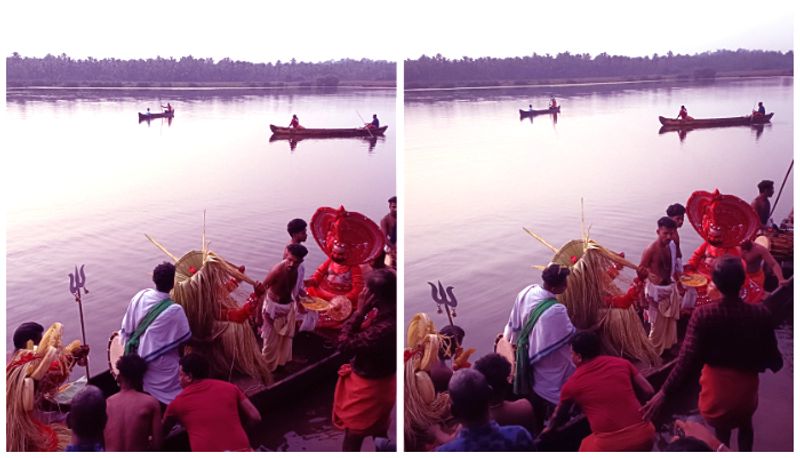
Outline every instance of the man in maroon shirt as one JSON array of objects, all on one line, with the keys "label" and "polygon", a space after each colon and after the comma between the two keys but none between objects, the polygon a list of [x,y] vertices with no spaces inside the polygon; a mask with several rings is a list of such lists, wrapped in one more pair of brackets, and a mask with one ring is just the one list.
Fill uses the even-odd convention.
[{"label": "man in maroon shirt", "polygon": [[209,370],[208,363],[201,355],[190,353],[180,359],[179,381],[183,389],[168,406],[163,419],[164,430],[169,431],[175,422],[180,422],[188,431],[191,451],[251,451],[248,437],[242,425],[241,416],[253,423],[259,422],[261,417],[258,411],[237,386],[224,381],[207,378]]},{"label": "man in maroon shirt", "polygon": [[655,435],[655,427],[648,421],[643,421],[640,413],[641,405],[637,397],[637,389],[642,398],[650,397],[654,391],[651,385],[628,360],[619,357],[600,355],[603,346],[599,337],[591,332],[583,331],[576,334],[572,341],[572,354],[576,369],[561,389],[560,400],[549,425],[542,433],[545,437],[549,431],[557,428],[567,421],[570,409],[576,403],[585,414],[593,433],[583,439],[579,451],[651,451]]},{"label": "man in maroon shirt", "polygon": [[716,262],[712,276],[714,283],[723,296],[722,300],[696,308],[690,320],[677,362],[661,389],[643,408],[644,418],[651,418],[668,397],[675,394],[686,380],[700,376],[701,391],[698,402],[699,409],[706,422],[713,426],[718,439],[729,446],[732,430],[739,428],[738,441],[739,451],[751,451],[753,444],[752,418],[758,403],[758,373],[770,369],[775,373],[783,366],[783,359],[778,349],[770,311],[763,305],[746,304],[738,296],[745,279],[745,274],[741,258],[725,255]]}]

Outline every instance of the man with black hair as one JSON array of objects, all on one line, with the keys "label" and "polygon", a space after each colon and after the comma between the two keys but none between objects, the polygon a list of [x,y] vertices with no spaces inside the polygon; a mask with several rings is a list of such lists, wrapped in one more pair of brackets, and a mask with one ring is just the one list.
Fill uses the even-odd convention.
[{"label": "man with black hair", "polygon": [[650,384],[628,360],[619,357],[602,355],[602,344],[599,336],[593,332],[583,331],[576,334],[572,340],[572,357],[577,369],[562,388],[560,402],[554,413],[550,423],[543,434],[558,428],[568,420],[571,408],[577,404],[588,420],[592,433],[581,442],[579,451],[651,451],[655,436],[655,428],[651,422],[642,420],[640,411],[641,405],[637,396],[637,391],[641,398],[649,398],[655,392]]},{"label": "man with black hair", "polygon": [[307,223],[303,219],[295,218],[290,221],[287,225],[287,231],[290,236],[290,244],[300,244],[306,241],[308,236],[307,233]]},{"label": "man with black hair", "polygon": [[13,335],[13,340],[15,351],[19,350],[26,349],[30,340],[35,347],[41,341],[44,330],[43,326],[41,324],[34,322],[26,322],[17,327]]},{"label": "man with black hair", "polygon": [[686,210],[684,206],[679,203],[674,203],[666,208],[666,215],[676,223],[676,227],[673,236],[673,242],[675,246],[676,256],[676,267],[679,267],[678,273],[682,272],[682,252],[680,246],[680,239],[678,231],[683,225],[685,218]]},{"label": "man with black hair", "polygon": [[242,420],[251,423],[261,422],[261,415],[252,403],[236,385],[220,380],[208,378],[209,366],[205,358],[198,354],[190,353],[180,358],[180,382],[183,389],[173,402],[168,406],[163,418],[163,431],[169,431],[177,421],[181,423],[188,432],[191,451],[251,451],[249,440],[242,424]]},{"label": "man with black hair", "polygon": [[458,436],[451,441],[440,446],[437,451],[467,452],[478,451],[494,452],[515,451],[534,451],[534,446],[531,436],[525,428],[516,425],[500,426],[490,418],[489,406],[491,390],[485,378],[479,371],[472,369],[463,369],[456,372],[451,379],[448,388],[451,404],[451,412],[461,425]]},{"label": "man with black hair", "polygon": [[386,239],[386,243],[385,252],[390,256],[390,266],[396,269],[397,245],[397,197],[393,195],[388,201],[389,213],[382,218],[380,222],[380,227]]},{"label": "man with black hair", "polygon": [[104,433],[106,451],[158,451],[161,446],[162,435],[161,422],[161,408],[159,403],[154,397],[142,392],[143,377],[147,370],[147,364],[138,354],[133,353],[120,357],[116,363],[118,371],[117,382],[120,387],[120,392],[113,395],[106,400],[106,408],[108,419]]},{"label": "man with black hair", "polygon": [[738,429],[738,450],[751,451],[753,446],[752,418],[758,403],[759,373],[769,369],[776,373],[783,366],[783,359],[778,349],[770,311],[765,306],[746,304],[738,296],[745,279],[745,272],[740,258],[733,256],[723,256],[716,262],[712,276],[714,283],[723,296],[721,300],[696,308],[689,322],[685,338],[676,363],[666,381],[658,392],[643,408],[645,418],[651,418],[668,397],[675,395],[683,384],[699,376],[701,389],[698,402],[699,411],[707,423],[714,427],[717,438],[729,446],[732,429]]},{"label": "man with black hair", "polygon": [[666,216],[659,219],[657,223],[657,239],[643,252],[640,267],[648,271],[648,280],[645,290],[645,294],[648,305],[648,320],[650,324],[650,340],[659,355],[677,343],[677,322],[680,316],[681,300],[676,281],[678,277],[677,268],[677,255],[671,244],[677,227],[675,221]]},{"label": "man with black hair", "polygon": [[525,427],[531,434],[535,434],[535,417],[532,405],[529,400],[523,398],[512,401],[507,400],[511,386],[508,381],[511,371],[511,363],[504,357],[497,353],[489,353],[476,361],[473,368],[482,373],[486,379],[491,389],[490,402],[490,414],[492,419],[500,425],[517,425]]},{"label": "man with black hair", "polygon": [[364,438],[371,436],[375,438],[387,438],[390,421],[390,415],[395,403],[396,371],[396,303],[397,285],[396,274],[388,269],[378,269],[368,274],[365,287],[359,294],[357,308],[348,320],[343,324],[338,341],[338,348],[343,354],[351,357],[350,363],[341,366],[335,390],[332,418],[335,427],[346,430],[342,451],[359,451]]},{"label": "man with black hair", "polygon": [[770,180],[763,180],[757,184],[759,195],[750,203],[758,216],[761,223],[765,228],[768,226],[768,221],[771,210],[771,205],[769,199],[774,193],[774,183]]},{"label": "man with black hair", "polygon": [[296,330],[295,328],[299,304],[298,300],[303,288],[303,279],[299,273],[299,269],[308,251],[303,245],[293,243],[286,246],[283,260],[273,267],[263,281],[263,285],[267,291],[262,310],[263,322],[261,333],[263,341],[262,353],[267,361],[268,369],[272,371],[292,360],[292,340]]},{"label": "man with black hair", "polygon": [[106,412],[106,402],[101,390],[94,385],[87,385],[84,389],[77,393],[71,401],[70,408],[66,421],[68,426],[72,432],[72,440],[64,451],[90,452],[103,451],[103,434],[107,419]]},{"label": "man with black hair", "polygon": [[178,368],[179,352],[181,345],[189,341],[192,335],[186,315],[181,305],[174,302],[169,295],[174,286],[175,274],[175,266],[167,261],[155,267],[152,277],[155,287],[142,290],[131,299],[122,321],[120,333],[126,354],[137,353],[148,365],[143,384],[144,391],[150,394],[163,404],[171,402],[180,391],[178,376]]},{"label": "man with black hair", "polygon": [[545,417],[549,416],[559,399],[562,386],[574,370],[568,343],[575,332],[575,327],[569,317],[566,306],[557,301],[556,296],[566,291],[569,269],[556,263],[551,263],[542,273],[543,285],[533,284],[522,290],[517,297],[504,330],[504,338],[516,346],[516,368],[513,388],[515,394],[531,398],[537,418],[537,430],[541,429]]}]

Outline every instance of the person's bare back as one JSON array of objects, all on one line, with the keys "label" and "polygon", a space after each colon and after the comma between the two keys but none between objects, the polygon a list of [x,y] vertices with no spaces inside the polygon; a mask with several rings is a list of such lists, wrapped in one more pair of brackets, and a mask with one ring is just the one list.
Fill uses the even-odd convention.
[{"label": "person's bare back", "polygon": [[668,244],[664,245],[660,240],[655,240],[645,251],[642,256],[642,261],[640,266],[645,268],[649,271],[648,279],[653,283],[657,285],[667,285],[671,283],[671,273],[672,259]]},{"label": "person's bare back", "polygon": [[106,399],[106,408],[108,419],[104,432],[105,451],[157,451],[161,445],[161,411],[159,402],[153,397],[142,392],[128,389],[120,392]]},{"label": "person's bare back", "polygon": [[288,304],[293,300],[292,293],[295,287],[297,280],[298,272],[297,267],[293,268],[284,260],[274,266],[266,278],[264,284],[268,289],[268,294],[272,300],[281,304]]}]

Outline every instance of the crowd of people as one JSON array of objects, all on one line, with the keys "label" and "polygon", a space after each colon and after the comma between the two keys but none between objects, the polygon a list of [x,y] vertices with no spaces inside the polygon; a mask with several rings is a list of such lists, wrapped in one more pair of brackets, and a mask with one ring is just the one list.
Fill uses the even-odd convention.
[{"label": "crowd of people", "polygon": [[[542,270],[541,281],[519,292],[502,335],[496,341],[495,352],[485,355],[468,368],[453,367],[449,373],[438,368],[447,360],[435,348],[447,348],[454,341],[436,328],[426,314],[415,315],[409,327],[406,353],[406,419],[405,439],[407,450],[482,451],[578,450],[582,451],[729,450],[733,431],[737,431],[737,450],[752,451],[754,432],[752,421],[758,402],[759,373],[769,370],[776,372],[784,365],[775,335],[773,311],[761,302],[766,297],[764,275],[774,275],[777,287],[788,283],[771,253],[753,239],[771,229],[762,215],[772,193],[770,181],[759,183],[759,197],[750,205],[734,196],[696,191],[685,206],[673,203],[656,223],[656,240],[643,251],[640,264],[625,263],[637,271],[629,290],[608,287],[624,263],[624,255],[611,252],[586,239],[582,252],[557,253],[553,261]],[[615,312],[631,309],[639,319],[623,324],[632,342],[639,342],[631,328],[639,328],[649,350],[641,355],[655,354],[658,358],[636,357],[613,337]],[[671,421],[670,403],[697,382],[701,386],[697,406],[703,421]],[[685,265],[678,232],[686,216],[704,240]],[[657,425],[668,425],[686,436],[658,445]],[[669,370],[664,383],[654,389],[643,371]],[[592,301],[595,296],[601,305],[592,314],[577,308],[576,300]],[[576,444],[576,415],[583,414],[589,429]],[[678,321],[688,322],[680,341]],[[593,256],[599,252],[611,259],[603,263]],[[597,263],[597,269],[587,269],[585,263]],[[660,364],[674,358],[672,366]],[[587,272],[604,280],[588,278]],[[572,432],[563,430],[569,422]]]},{"label": "crowd of people", "polygon": [[[247,278],[243,271],[210,252],[156,265],[151,277],[155,287],[143,289],[132,298],[122,320],[119,343],[123,355],[113,363],[119,391],[106,399],[99,387],[88,385],[73,396],[66,419],[48,419],[46,399],[68,379],[72,366],[85,363],[89,348],[77,341],[63,349],[60,344],[60,323],[47,331],[38,323],[25,323],[14,333],[15,350],[7,369],[10,384],[24,394],[18,408],[7,410],[8,451],[162,451],[168,438],[185,431],[192,451],[252,451],[248,428],[262,421],[261,413],[234,382],[244,377],[261,381],[265,387],[292,361],[293,336],[299,332],[314,332],[333,345],[349,362],[341,366],[332,408],[332,425],[344,431],[343,450],[359,451],[366,436],[390,449],[389,425],[395,400],[396,334],[396,197],[389,199],[390,210],[379,226],[361,214],[322,207],[312,218],[311,227],[328,258],[314,276],[306,279],[304,265],[309,224],[297,218],[286,225],[290,240],[283,251],[283,260],[270,269],[263,281],[252,281],[253,292],[241,307],[229,301],[228,294]],[[328,304],[319,295],[311,297],[312,289],[336,293],[332,300],[345,303],[322,328],[324,315],[334,312],[334,307],[305,309],[304,304]],[[233,358],[244,359],[242,348],[256,359],[252,369]],[[223,335],[235,328],[232,344]],[[364,245],[376,245],[365,252],[355,252]],[[264,342],[259,346],[253,335],[260,334]],[[387,257],[388,263],[372,260]],[[231,351],[236,356],[225,361]]]}]

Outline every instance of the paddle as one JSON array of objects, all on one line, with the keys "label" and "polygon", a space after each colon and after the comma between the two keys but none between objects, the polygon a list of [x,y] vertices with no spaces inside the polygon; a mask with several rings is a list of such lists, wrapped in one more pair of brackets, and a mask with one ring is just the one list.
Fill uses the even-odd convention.
[{"label": "paddle", "polygon": [[365,128],[370,134],[374,139],[375,135],[371,132],[371,128],[367,127],[366,128],[366,123],[363,118],[358,111],[357,109],[356,112],[362,122],[365,126]]},{"label": "paddle", "polygon": [[792,160],[785,176],[777,197],[776,198],[770,213],[768,217],[768,221],[772,216],[774,212],[786,182],[791,171],[793,166],[793,158]]}]

